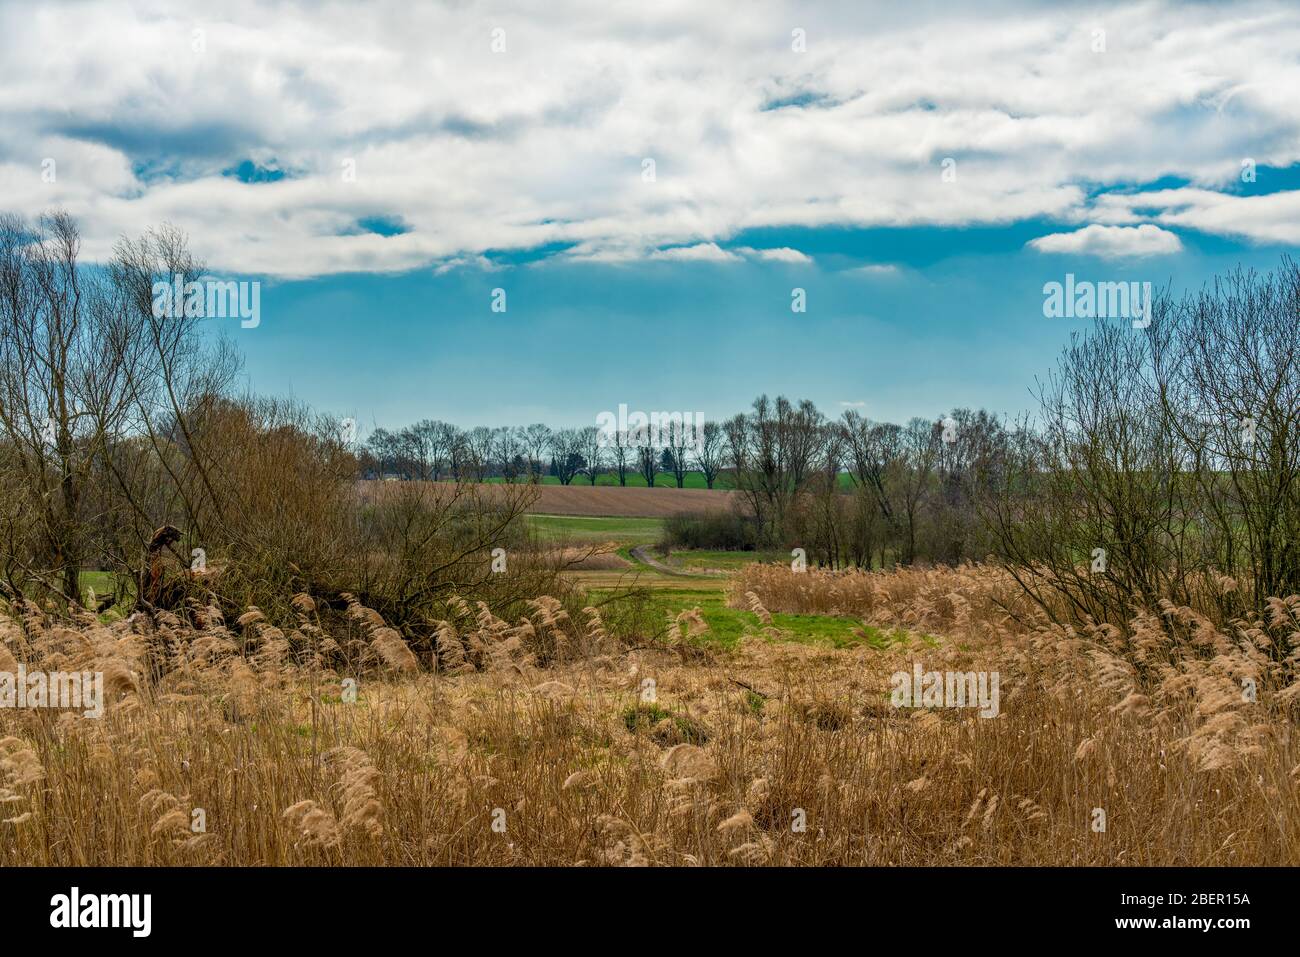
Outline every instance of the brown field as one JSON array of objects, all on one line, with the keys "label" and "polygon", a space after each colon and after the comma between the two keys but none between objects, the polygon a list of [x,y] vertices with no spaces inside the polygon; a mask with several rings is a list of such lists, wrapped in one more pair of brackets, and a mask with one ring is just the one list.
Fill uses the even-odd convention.
[{"label": "brown field", "polygon": [[[294,598],[297,626],[273,627],[254,610],[229,623],[208,608],[189,626],[167,612],[104,625],[85,613],[75,622],[53,621],[32,607],[21,623],[0,623],[0,665],[104,671],[111,704],[99,720],[51,710],[0,710],[0,863],[79,865],[480,864],[564,865],[871,864],[1291,865],[1300,862],[1300,741],[1293,733],[1298,683],[1276,652],[1300,629],[1300,598],[1274,602],[1269,618],[1222,632],[1177,607],[1089,631],[1007,621],[994,600],[1010,587],[1003,572],[969,568],[876,575],[852,593],[871,595],[870,620],[896,629],[888,646],[816,647],[786,642],[768,612],[823,602],[810,592],[838,587],[832,575],[779,577],[779,570],[757,569],[737,584],[760,624],[731,651],[710,645],[707,624],[687,610],[677,617],[666,641],[635,649],[616,643],[592,609],[571,618],[552,598],[537,599],[526,619],[512,624],[461,603],[432,648],[410,648],[368,608],[323,620],[306,595]],[[1001,714],[985,720],[969,710],[890,707],[890,674],[923,667],[1001,673]],[[1162,615],[1193,638],[1174,647],[1158,624]],[[1242,699],[1241,676],[1257,680],[1258,700]]]},{"label": "brown field", "polygon": [[578,516],[607,517],[665,517],[679,513],[696,513],[729,510],[738,493],[723,490],[598,486],[574,486],[538,485],[539,498],[528,510],[535,513]]},{"label": "brown field", "polygon": [[[723,511],[731,509],[739,493],[728,490],[629,487],[580,485],[575,482],[571,486],[488,483],[465,485],[460,488],[502,497],[522,495],[534,498],[526,510],[530,513],[586,517],[664,518],[675,514]],[[387,495],[419,483],[362,481],[357,485],[363,497]],[[448,495],[458,486],[450,482],[427,483]]]}]

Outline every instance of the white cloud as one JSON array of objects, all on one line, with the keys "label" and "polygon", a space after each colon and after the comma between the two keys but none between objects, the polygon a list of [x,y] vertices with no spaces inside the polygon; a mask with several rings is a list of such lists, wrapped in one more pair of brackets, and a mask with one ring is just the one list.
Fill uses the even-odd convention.
[{"label": "white cloud", "polygon": [[895,276],[900,274],[900,270],[898,266],[893,264],[866,264],[845,271],[851,275],[860,275],[872,277],[882,278]]},{"label": "white cloud", "polygon": [[668,248],[654,251],[650,255],[650,259],[691,262],[741,262],[741,257],[722,249],[715,243],[702,243],[689,246]]},{"label": "white cloud", "polygon": [[751,256],[760,260],[790,263],[795,264],[809,264],[813,262],[812,258],[800,251],[789,247],[783,247],[760,249],[756,249],[748,247],[742,247],[737,251],[745,255]]},{"label": "white cloud", "polygon": [[1150,224],[1135,226],[1110,226],[1093,224],[1072,232],[1051,234],[1031,240],[1027,245],[1041,252],[1086,255],[1108,258],[1124,258],[1171,254],[1182,251],[1182,243],[1176,234]]},{"label": "white cloud", "polygon": [[485,272],[503,271],[505,267],[483,256],[473,256],[471,257],[454,257],[440,263],[434,267],[435,274],[442,275],[460,269],[475,269]]},{"label": "white cloud", "polygon": [[[71,5],[0,5],[0,209],[31,213],[60,204],[82,219],[88,255],[103,256],[117,236],[168,219],[189,231],[197,251],[216,269],[296,276],[355,270],[397,270],[477,257],[485,251],[567,244],[570,256],[610,262],[662,257],[655,250],[714,246],[704,258],[728,259],[720,244],[752,228],[1001,224],[1035,217],[1095,225],[1185,227],[1261,241],[1294,241],[1296,194],[1243,197],[1220,193],[1246,155],[1273,167],[1300,162],[1300,8],[1277,0],[1231,6],[1152,3],[1085,8],[1012,2],[977,16],[914,4],[900,11],[842,1],[816,5],[770,0],[737,17],[731,9],[667,0],[647,8],[594,8],[578,0],[414,6],[395,0],[371,4],[363,17],[347,6],[243,0],[189,0],[160,8],[117,0]],[[1172,175],[1192,183],[1187,189],[1089,197],[1082,182],[1132,186]],[[221,174],[247,159],[291,171],[279,182],[245,184]],[[390,238],[356,231],[357,219],[399,216],[410,231]],[[752,253],[767,261],[804,262],[780,246]],[[807,53],[788,49],[794,24],[807,30]],[[1092,53],[1092,29],[1105,25],[1108,51]],[[55,183],[39,179],[46,156],[59,163]],[[941,181],[940,160],[956,159],[956,181]],[[490,51],[494,27],[505,29],[506,53]],[[341,180],[343,160],[356,161],[355,183]],[[644,158],[655,159],[655,181],[643,180]]]},{"label": "white cloud", "polygon": [[1097,206],[1096,213],[1112,222],[1132,221],[1141,211],[1159,209],[1156,220],[1164,225],[1190,228],[1221,235],[1233,236],[1257,242],[1300,245],[1300,191],[1286,191],[1254,196],[1233,195],[1205,189],[1185,188],[1103,196]]}]

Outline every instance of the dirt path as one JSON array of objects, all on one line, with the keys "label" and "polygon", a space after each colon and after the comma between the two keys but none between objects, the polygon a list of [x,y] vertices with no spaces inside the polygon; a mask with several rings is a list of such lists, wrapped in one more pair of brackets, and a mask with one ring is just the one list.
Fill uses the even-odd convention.
[{"label": "dirt path", "polygon": [[716,576],[702,573],[691,572],[680,569],[674,568],[649,555],[646,551],[644,546],[637,546],[630,549],[629,554],[638,561],[657,571],[670,576],[688,578],[716,578]]}]

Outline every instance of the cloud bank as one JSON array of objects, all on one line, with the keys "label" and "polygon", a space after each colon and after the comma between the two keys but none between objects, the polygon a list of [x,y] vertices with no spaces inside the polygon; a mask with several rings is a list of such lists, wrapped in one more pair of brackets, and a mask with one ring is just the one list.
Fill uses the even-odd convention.
[{"label": "cloud bank", "polygon": [[1079,227],[1041,238],[1038,249],[1122,255],[1173,251],[1181,230],[1196,230],[1249,242],[1300,243],[1300,190],[1243,195],[1238,187],[1244,159],[1266,172],[1300,162],[1300,8],[1287,4],[1092,6],[999,5],[979,15],[920,5],[754,3],[744,11],[678,1],[616,8],[572,2],[346,6],[231,0],[161,6],[122,3],[0,6],[0,208],[28,213],[63,205],[82,218],[90,256],[106,256],[115,237],[167,220],[190,231],[198,252],[217,270],[288,277],[453,267],[516,250],[550,249],[563,258],[623,262],[662,257],[717,261],[756,257],[797,266],[809,257],[797,248],[731,249],[727,240],[755,227],[965,226],[1041,219]]}]

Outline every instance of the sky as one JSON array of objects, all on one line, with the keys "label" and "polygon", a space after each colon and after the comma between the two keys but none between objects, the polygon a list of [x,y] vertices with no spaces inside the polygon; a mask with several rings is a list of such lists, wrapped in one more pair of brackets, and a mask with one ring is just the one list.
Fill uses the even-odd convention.
[{"label": "sky", "polygon": [[1137,281],[1190,290],[1234,266],[1269,270],[1300,243],[1300,6],[1293,4],[990,4],[963,13],[941,4],[474,3],[67,3],[40,7],[0,0],[0,209],[29,215],[64,207],[80,220],[86,260],[104,261],[117,238],[166,222],[182,228],[214,277],[261,283],[260,322],[210,321],[243,351],[248,389],[296,397],[372,429],[433,417],[463,424],[587,425],[618,406],[729,417],[761,393],[811,399],[832,417],[851,407],[869,418],[899,422],[968,405],[1011,415],[1034,408],[1033,385],[1086,320],[1044,316],[1044,283]]}]

